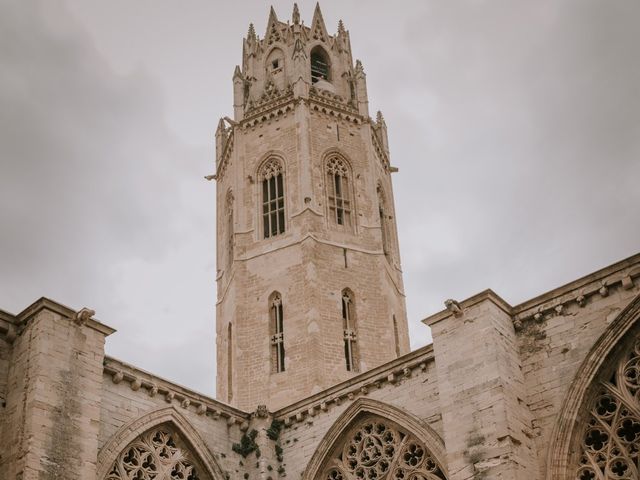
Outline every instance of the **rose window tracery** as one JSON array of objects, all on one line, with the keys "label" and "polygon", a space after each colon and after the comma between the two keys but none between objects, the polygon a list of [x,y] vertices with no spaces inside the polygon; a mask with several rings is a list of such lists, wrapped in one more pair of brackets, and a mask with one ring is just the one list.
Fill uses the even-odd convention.
[{"label": "rose window tracery", "polygon": [[345,443],[337,449],[326,468],[321,480],[446,480],[443,470],[426,446],[413,435],[404,431],[390,422],[380,419],[372,419],[359,423],[346,437]]},{"label": "rose window tracery", "polygon": [[632,349],[622,359],[617,366],[615,372],[609,380],[601,383],[599,392],[589,412],[588,423],[582,436],[581,451],[576,477],[579,480],[639,479],[640,473],[640,336],[635,341]]},{"label": "rose window tracery", "polygon": [[197,463],[177,434],[165,426],[161,426],[144,434],[133,442],[118,456],[105,480],[209,480],[204,471]]}]

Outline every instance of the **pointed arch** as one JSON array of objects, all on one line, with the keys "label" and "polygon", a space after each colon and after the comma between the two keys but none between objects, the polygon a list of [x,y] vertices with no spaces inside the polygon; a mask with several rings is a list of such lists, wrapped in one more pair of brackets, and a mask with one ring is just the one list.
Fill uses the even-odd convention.
[{"label": "pointed arch", "polygon": [[323,81],[330,83],[332,81],[331,68],[331,60],[329,55],[325,48],[319,44],[313,47],[310,51],[310,64],[311,80],[313,84]]},{"label": "pointed arch", "polygon": [[225,208],[226,238],[227,247],[226,252],[227,260],[226,264],[228,269],[232,268],[234,257],[235,235],[234,210],[234,197],[233,192],[230,188],[226,193]]},{"label": "pointed arch", "polygon": [[[593,346],[582,363],[574,378],[556,419],[547,454],[546,479],[551,480],[565,480],[577,478],[582,441],[591,416],[590,412],[596,400],[600,400],[598,393],[618,378],[626,358],[640,339],[640,295],[637,295],[611,323]],[[615,398],[617,392],[612,392]]]},{"label": "pointed arch", "polygon": [[353,171],[350,163],[344,155],[335,149],[331,149],[323,155],[323,166],[327,211],[327,217],[330,223],[346,231],[353,230],[355,223],[354,200],[355,196],[353,175]]},{"label": "pointed arch", "polygon": [[356,301],[355,296],[352,290],[348,288],[344,288],[341,293],[341,307],[345,361],[346,370],[352,372],[356,372],[360,371],[358,336],[358,323],[356,309]]},{"label": "pointed arch", "polygon": [[[324,480],[321,476],[325,471],[332,455],[352,429],[368,418],[390,422],[417,439],[427,449],[427,453],[441,468],[443,476],[447,475],[444,443],[438,433],[425,423],[416,417],[398,407],[368,398],[357,398],[340,416],[326,433],[313,455],[302,476],[302,480]],[[433,476],[425,478],[443,478]]]},{"label": "pointed arch", "polygon": [[381,232],[382,248],[385,255],[389,260],[392,251],[391,242],[391,229],[389,223],[390,216],[388,210],[389,209],[384,188],[379,181],[376,188],[376,192],[378,200],[378,209],[380,226]]},{"label": "pointed arch", "polygon": [[122,452],[133,442],[146,433],[159,426],[166,425],[179,434],[182,439],[188,446],[190,451],[205,471],[208,479],[215,480],[221,480],[225,478],[222,470],[196,430],[174,407],[166,407],[149,412],[141,417],[121,426],[115,434],[107,441],[98,454],[97,471],[96,479],[101,480],[106,478],[110,470]]},{"label": "pointed arch", "polygon": [[275,154],[271,153],[267,155],[265,160],[260,163],[257,170],[257,174],[259,189],[259,209],[261,220],[262,238],[270,238],[284,233],[285,229],[286,217],[285,213],[286,209],[285,204],[286,195],[285,188],[285,163],[282,157]]},{"label": "pointed arch", "polygon": [[273,291],[268,300],[269,322],[269,335],[271,347],[271,373],[280,373],[285,371],[285,356],[284,333],[284,310],[282,296],[278,291]]}]

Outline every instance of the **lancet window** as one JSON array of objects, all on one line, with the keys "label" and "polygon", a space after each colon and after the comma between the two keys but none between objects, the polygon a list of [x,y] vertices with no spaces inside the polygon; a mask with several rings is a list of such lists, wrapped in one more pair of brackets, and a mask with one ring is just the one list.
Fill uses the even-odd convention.
[{"label": "lancet window", "polygon": [[400,357],[400,344],[398,328],[397,320],[395,314],[392,315],[394,333],[395,349],[396,357]]},{"label": "lancet window", "polygon": [[270,298],[270,340],[272,348],[271,360],[272,362],[272,372],[277,373],[285,371],[284,329],[283,314],[283,307],[281,295],[276,291]]},{"label": "lancet window", "polygon": [[227,247],[228,267],[230,268],[233,263],[234,255],[234,199],[233,195],[230,191],[227,195],[226,202],[227,240]]},{"label": "lancet window", "polygon": [[153,429],[142,435],[128,446],[117,458],[105,480],[210,480],[204,470],[198,463],[178,434],[167,426],[164,425]]},{"label": "lancet window", "polygon": [[342,309],[343,331],[343,336],[345,357],[346,367],[347,371],[358,371],[356,319],[355,314],[354,296],[348,289],[342,290]]},{"label": "lancet window", "polygon": [[373,417],[362,420],[348,432],[343,443],[337,446],[329,460],[325,464],[321,480],[447,480],[441,466],[425,444],[414,435],[385,419]]},{"label": "lancet window", "polygon": [[638,337],[618,364],[615,371],[609,379],[600,383],[598,393],[589,410],[587,424],[581,437],[579,464],[576,470],[576,480],[640,479],[640,337]]},{"label": "lancet window", "polygon": [[311,75],[312,83],[316,83],[320,80],[330,81],[330,62],[326,53],[319,45],[311,51],[310,59],[311,67]]},{"label": "lancet window", "polygon": [[328,200],[328,205],[330,217],[335,224],[349,227],[351,225],[352,205],[350,195],[351,190],[348,166],[342,159],[336,156],[332,156],[327,160],[326,167],[326,181]]},{"label": "lancet window", "polygon": [[227,329],[227,338],[228,336],[227,345],[227,396],[228,402],[231,402],[233,398],[233,328],[232,323],[229,323]]},{"label": "lancet window", "polygon": [[277,159],[271,158],[263,167],[261,171],[262,185],[262,204],[263,234],[264,238],[272,237],[285,232],[285,207],[284,184],[284,174],[281,162]]},{"label": "lancet window", "polygon": [[388,218],[388,214],[386,208],[385,196],[381,186],[378,186],[377,192],[378,196],[378,206],[380,226],[381,230],[383,252],[388,258],[391,254],[390,243],[390,235]]}]

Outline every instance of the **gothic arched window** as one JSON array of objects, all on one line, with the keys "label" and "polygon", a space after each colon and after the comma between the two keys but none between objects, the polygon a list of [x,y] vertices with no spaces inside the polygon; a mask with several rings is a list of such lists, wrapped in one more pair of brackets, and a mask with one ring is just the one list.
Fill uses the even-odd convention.
[{"label": "gothic arched window", "polygon": [[227,328],[227,391],[227,397],[229,404],[233,398],[233,327],[230,321]]},{"label": "gothic arched window", "polygon": [[199,464],[190,451],[189,447],[173,429],[166,425],[162,425],[143,434],[134,441],[119,455],[105,479],[110,480],[209,480],[209,476]]},{"label": "gothic arched window", "polygon": [[395,314],[393,314],[392,317],[393,323],[394,335],[395,347],[396,357],[400,357],[400,345],[398,327],[397,320]]},{"label": "gothic arched window", "polygon": [[277,158],[270,158],[264,165],[261,170],[260,175],[262,182],[262,208],[263,230],[263,238],[269,238],[285,232],[285,208],[284,185],[284,174],[282,164]]},{"label": "gothic arched window", "polygon": [[234,257],[234,199],[233,195],[230,190],[227,195],[226,202],[226,213],[227,233],[226,231],[227,239],[227,264],[229,268],[232,266]]},{"label": "gothic arched window", "polygon": [[317,46],[312,49],[310,57],[311,73],[311,77],[312,83],[316,83],[320,80],[331,81],[330,61],[328,56],[323,47]]},{"label": "gothic arched window", "polygon": [[384,254],[388,259],[391,253],[390,244],[390,235],[387,209],[384,192],[379,184],[377,189],[378,201],[378,208],[380,225],[382,240],[382,245]]},{"label": "gothic arched window", "polygon": [[346,163],[340,158],[336,156],[331,156],[326,163],[326,182],[329,214],[333,222],[338,225],[351,226],[352,202],[351,204],[350,189],[351,191],[349,169]]},{"label": "gothic arched window", "polygon": [[283,309],[282,298],[279,292],[274,292],[270,297],[269,301],[270,319],[270,340],[272,352],[271,356],[272,372],[277,373],[285,371],[285,361],[284,338],[283,329],[284,325],[283,318]]},{"label": "gothic arched window", "polygon": [[638,336],[619,361],[614,372],[609,378],[602,381],[590,408],[582,416],[586,421],[581,439],[579,462],[575,473],[577,480],[640,479],[640,336]]},{"label": "gothic arched window", "polygon": [[358,371],[357,336],[355,308],[354,295],[350,290],[346,289],[341,293],[343,329],[343,336],[345,357],[346,367],[347,371]]},{"label": "gothic arched window", "polygon": [[341,443],[335,446],[331,455],[325,461],[320,480],[357,480],[362,479],[393,480],[447,480],[442,467],[426,444],[417,438],[414,434],[383,418],[373,416],[361,420],[346,432]]}]

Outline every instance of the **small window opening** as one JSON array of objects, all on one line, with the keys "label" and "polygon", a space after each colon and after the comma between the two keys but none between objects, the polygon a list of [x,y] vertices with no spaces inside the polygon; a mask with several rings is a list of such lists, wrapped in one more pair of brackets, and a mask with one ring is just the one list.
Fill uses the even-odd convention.
[{"label": "small window opening", "polygon": [[283,307],[281,297],[279,293],[275,293],[272,297],[270,310],[271,322],[272,367],[272,372],[277,373],[285,371],[285,355],[283,329]]},{"label": "small window opening", "polygon": [[394,331],[395,347],[396,357],[399,357],[400,355],[399,335],[397,322],[395,314],[394,314],[392,318],[393,318],[393,327]]},{"label": "small window opening", "polygon": [[330,81],[330,67],[328,59],[324,51],[320,48],[315,48],[311,53],[311,73],[312,83],[316,83],[320,80]]},{"label": "small window opening", "polygon": [[355,324],[353,297],[347,289],[342,292],[342,310],[344,347],[346,367],[346,371],[357,371],[357,359],[356,344],[357,338]]},{"label": "small window opening", "polygon": [[279,59],[276,59],[272,61],[272,69],[275,70],[279,68]]},{"label": "small window opening", "polygon": [[233,376],[233,352],[232,347],[233,343],[232,332],[232,324],[230,323],[228,324],[227,343],[227,360],[228,364],[227,393],[228,402],[231,402],[233,398],[233,382],[232,384]]}]

